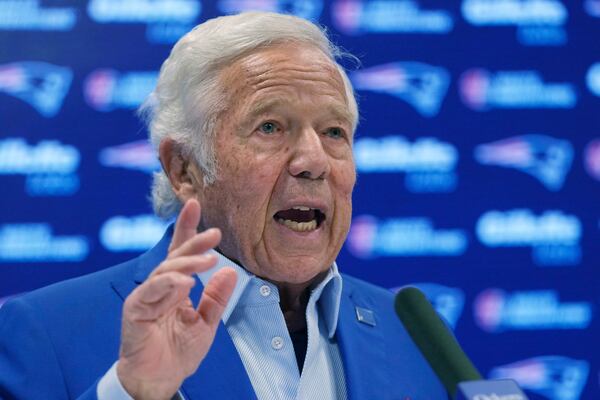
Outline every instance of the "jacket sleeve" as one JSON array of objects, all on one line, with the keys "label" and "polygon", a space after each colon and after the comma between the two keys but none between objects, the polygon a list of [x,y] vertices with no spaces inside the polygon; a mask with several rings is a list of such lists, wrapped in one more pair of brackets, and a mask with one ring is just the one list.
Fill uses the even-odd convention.
[{"label": "jacket sleeve", "polygon": [[[28,400],[33,399],[64,400],[73,398],[68,389],[59,360],[56,355],[52,341],[45,328],[43,316],[26,300],[22,298],[17,298],[9,301],[0,308],[0,399],[11,400]],[[96,383],[77,398],[83,400],[96,400]],[[80,367],[85,368],[85,364]]]}]

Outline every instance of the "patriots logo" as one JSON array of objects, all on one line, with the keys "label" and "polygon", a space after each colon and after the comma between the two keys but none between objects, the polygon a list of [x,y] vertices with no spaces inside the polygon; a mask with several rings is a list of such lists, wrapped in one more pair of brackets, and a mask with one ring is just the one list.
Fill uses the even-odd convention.
[{"label": "patriots logo", "polygon": [[443,100],[447,92],[450,81],[450,75],[445,69],[418,62],[396,62],[369,68],[353,73],[350,77],[354,85],[355,89],[391,95],[401,99],[411,105],[424,117],[432,117],[438,114]]},{"label": "patriots logo", "polygon": [[73,73],[71,69],[42,62],[19,62],[15,63],[0,65],[0,93],[5,93],[15,97],[29,104],[44,117],[49,118],[53,117],[60,111],[65,97],[70,87],[73,77]]},{"label": "patriots logo", "polygon": [[566,176],[570,169],[572,163],[574,151],[570,142],[544,135],[536,134],[517,136],[494,142],[477,146],[474,152],[475,159],[482,164],[517,169],[534,177],[544,185],[549,191],[557,191],[561,189],[565,181]]},{"label": "patriots logo", "polygon": [[553,400],[577,400],[586,384],[589,372],[589,365],[587,361],[573,359],[561,356],[540,356],[493,368],[489,375],[489,379],[514,379],[522,388],[541,395]]}]

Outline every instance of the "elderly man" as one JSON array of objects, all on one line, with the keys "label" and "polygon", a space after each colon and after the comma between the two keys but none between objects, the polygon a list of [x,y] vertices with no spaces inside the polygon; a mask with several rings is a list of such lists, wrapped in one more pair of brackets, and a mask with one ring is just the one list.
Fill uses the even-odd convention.
[{"label": "elderly man", "polygon": [[391,293],[339,274],[335,260],[350,227],[351,196],[356,177],[352,151],[353,136],[357,121],[357,107],[348,78],[335,59],[342,54],[316,25],[294,17],[267,13],[248,13],[206,21],[180,40],[163,66],[156,89],[145,106],[152,140],[158,149],[163,171],[155,176],[153,195],[156,214],[165,217],[177,216],[177,222],[154,249],[134,260],[91,275],[45,288],[7,303],[0,313],[0,397],[8,399],[171,399],[435,399],[447,398],[444,390],[394,314]]}]

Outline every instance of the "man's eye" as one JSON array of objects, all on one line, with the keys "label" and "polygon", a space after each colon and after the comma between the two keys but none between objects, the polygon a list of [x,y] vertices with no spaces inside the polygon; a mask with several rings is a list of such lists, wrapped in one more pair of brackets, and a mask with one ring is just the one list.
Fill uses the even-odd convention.
[{"label": "man's eye", "polygon": [[343,129],[335,127],[331,128],[329,128],[326,132],[326,133],[329,137],[336,138],[341,138],[345,137],[345,133],[344,133]]},{"label": "man's eye", "polygon": [[262,133],[268,134],[272,134],[276,132],[277,131],[277,127],[275,123],[271,122],[266,122],[262,124],[261,124],[260,128],[259,128]]}]

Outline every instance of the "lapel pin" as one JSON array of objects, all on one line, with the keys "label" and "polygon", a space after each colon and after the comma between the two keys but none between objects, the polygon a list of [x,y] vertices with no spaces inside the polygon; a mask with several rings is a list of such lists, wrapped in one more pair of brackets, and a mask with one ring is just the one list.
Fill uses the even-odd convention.
[{"label": "lapel pin", "polygon": [[367,325],[372,326],[376,326],[376,323],[373,311],[372,311],[368,309],[356,306],[355,308],[356,312],[356,316],[358,321]]}]

